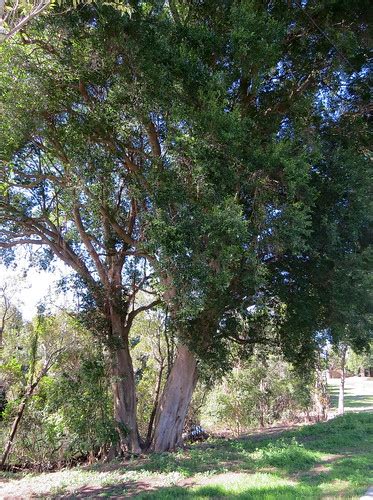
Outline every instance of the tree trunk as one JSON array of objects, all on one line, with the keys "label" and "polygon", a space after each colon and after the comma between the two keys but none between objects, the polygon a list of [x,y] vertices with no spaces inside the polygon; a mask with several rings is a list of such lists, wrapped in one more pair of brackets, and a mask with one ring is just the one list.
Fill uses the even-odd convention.
[{"label": "tree trunk", "polygon": [[135,378],[131,356],[129,351],[128,338],[128,332],[123,326],[122,321],[119,315],[112,315],[111,319],[113,330],[115,334],[114,343],[119,345],[113,345],[110,350],[111,360],[111,368],[112,384],[114,403],[114,417],[117,423],[117,428],[120,438],[120,444],[122,452],[130,452],[136,454],[141,453],[137,423],[136,395]]},{"label": "tree trunk", "polygon": [[31,397],[37,385],[40,380],[40,378],[30,386],[26,393],[23,397],[14,420],[7,443],[4,450],[0,463],[0,467],[3,467],[7,459],[12,447],[14,439],[16,435],[18,427],[22,418],[26,405],[28,401]]},{"label": "tree trunk", "polygon": [[343,346],[341,352],[341,375],[339,392],[338,409],[338,414],[343,416],[344,412],[344,399],[345,379],[345,375],[346,375],[345,371],[346,357],[347,347]]},{"label": "tree trunk", "polygon": [[177,356],[163,391],[157,410],[155,425],[153,444],[153,451],[160,452],[173,450],[182,444],[182,434],[186,416],[197,380],[197,364],[195,356],[189,350],[185,345],[179,346]]},{"label": "tree trunk", "polygon": [[263,428],[265,427],[265,383],[263,379],[261,379],[260,382],[260,401],[259,405],[260,411],[260,417],[259,419],[260,427]]}]

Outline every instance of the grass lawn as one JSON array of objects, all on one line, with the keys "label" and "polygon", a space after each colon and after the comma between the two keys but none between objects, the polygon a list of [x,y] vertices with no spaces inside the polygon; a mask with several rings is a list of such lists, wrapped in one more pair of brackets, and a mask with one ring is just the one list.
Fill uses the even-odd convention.
[{"label": "grass lawn", "polygon": [[187,498],[195,499],[220,498],[254,499],[357,498],[373,483],[373,413],[350,413],[327,422],[281,432],[271,431],[238,439],[212,440],[175,453],[156,454],[130,462],[104,464],[61,471],[54,473],[17,476],[3,473],[0,488],[0,498],[8,497],[29,498],[33,494],[34,498],[98,498],[113,497],[117,498],[160,499]]},{"label": "grass lawn", "polygon": [[[373,412],[373,378],[349,377],[345,381],[345,412],[358,411],[369,411]],[[329,379],[328,384],[329,392],[331,399],[331,409],[336,410],[338,406],[338,399],[340,379]]]}]

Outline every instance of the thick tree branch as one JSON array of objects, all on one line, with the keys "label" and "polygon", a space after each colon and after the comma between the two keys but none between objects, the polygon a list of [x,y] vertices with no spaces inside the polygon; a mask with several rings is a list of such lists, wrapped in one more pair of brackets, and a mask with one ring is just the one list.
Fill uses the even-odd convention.
[{"label": "thick tree branch", "polygon": [[[18,33],[21,29],[33,19],[39,15],[48,8],[50,4],[50,0],[43,0],[38,4],[26,15],[7,32],[6,33],[5,40],[11,38],[14,34]],[[5,4],[5,0],[0,0],[0,13],[2,8],[3,8]],[[4,20],[2,15],[0,21]],[[0,22],[0,26],[2,26],[2,22]],[[2,41],[0,38],[0,43]]]},{"label": "thick tree branch", "polygon": [[73,214],[76,225],[81,239],[94,263],[101,280],[105,287],[108,288],[109,286],[109,282],[108,278],[107,271],[102,263],[98,254],[92,245],[91,238],[85,230],[81,217],[78,205],[76,203],[73,209]]},{"label": "thick tree branch", "polygon": [[145,129],[146,129],[149,141],[152,151],[153,155],[157,157],[161,157],[161,148],[156,128],[154,124],[150,119],[145,125]]}]

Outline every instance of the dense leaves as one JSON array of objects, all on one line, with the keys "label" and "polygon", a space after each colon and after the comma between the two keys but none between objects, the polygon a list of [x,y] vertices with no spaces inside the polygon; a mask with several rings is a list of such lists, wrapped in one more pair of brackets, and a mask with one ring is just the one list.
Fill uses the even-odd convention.
[{"label": "dense leaves", "polygon": [[53,256],[63,259],[79,277],[74,286],[84,288],[86,317],[97,318],[90,326],[111,349],[112,377],[121,391],[130,420],[122,423],[136,441],[134,377],[129,351],[129,334],[136,314],[159,303],[157,299],[134,309],[140,288],[160,297],[167,308],[171,332],[194,352],[203,366],[222,375],[232,364],[232,342],[241,347],[237,355],[248,357],[256,345],[280,346],[286,357],[299,365],[313,362],[321,334],[336,342],[345,337],[357,349],[365,348],[371,336],[371,279],[369,265],[371,236],[370,171],[368,147],[368,30],[364,20],[369,4],[361,0],[352,10],[346,1],[266,2],[247,0],[214,2],[132,2],[130,15],[104,2],[90,3],[66,12],[62,10],[40,18],[11,42],[0,46],[3,67],[0,77],[1,112],[0,143],[2,173],[0,211],[0,246],[8,252],[16,245],[29,244],[42,248],[45,266]]}]

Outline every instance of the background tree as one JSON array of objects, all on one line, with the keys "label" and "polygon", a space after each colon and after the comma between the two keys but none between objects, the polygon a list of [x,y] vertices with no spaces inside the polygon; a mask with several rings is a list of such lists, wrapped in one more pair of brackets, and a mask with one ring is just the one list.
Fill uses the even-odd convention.
[{"label": "background tree", "polygon": [[[129,353],[128,336],[134,317],[148,305],[137,310],[133,308],[136,292],[149,280],[149,270],[139,263],[141,252],[138,247],[142,237],[137,221],[138,206],[135,194],[139,175],[132,157],[136,148],[127,143],[128,135],[133,128],[134,140],[138,140],[137,126],[117,129],[113,138],[105,124],[111,115],[107,108],[118,105],[101,98],[100,92],[106,92],[105,85],[112,72],[109,67],[117,71],[116,61],[111,60],[102,74],[102,80],[96,82],[98,94],[86,84],[85,79],[97,72],[89,63],[85,66],[73,56],[66,59],[55,57],[57,48],[45,47],[35,57],[33,67],[26,68],[21,61],[28,51],[26,41],[25,50],[18,45],[1,47],[12,66],[15,57],[19,57],[20,71],[15,79],[15,87],[25,98],[19,109],[24,111],[30,104],[36,113],[30,123],[23,122],[21,134],[11,137],[9,128],[13,119],[22,121],[21,115],[11,117],[4,108],[5,119],[2,133],[4,156],[3,161],[7,160],[7,147],[20,147],[18,156],[4,165],[4,179],[1,211],[4,222],[1,246],[7,248],[22,244],[41,246],[47,260],[54,254],[74,270],[87,294],[86,308],[98,310],[96,329],[112,350],[112,378],[115,388],[116,417],[123,442],[133,451],[139,451],[136,418],[136,403],[132,362]],[[35,92],[44,104],[39,106],[25,87],[30,74],[34,74]],[[79,33],[79,24],[71,23],[71,32],[60,42],[69,53],[72,33]],[[47,60],[52,57],[54,69],[47,77]],[[88,55],[93,47],[91,39],[87,46],[78,48]],[[60,75],[65,75],[65,82],[57,84]],[[45,64],[40,64],[39,57],[44,57]],[[4,101],[11,105],[11,95]],[[49,86],[55,90],[51,93],[47,90]],[[122,101],[129,96],[121,95]]]},{"label": "background tree", "polygon": [[373,368],[373,359],[372,346],[370,345],[369,351],[364,352],[360,354],[357,354],[349,349],[347,360],[347,368],[352,374],[364,377],[365,375],[365,370]]},{"label": "background tree", "polygon": [[7,389],[7,403],[2,412],[2,430],[4,448],[8,441],[8,435],[13,424],[17,421],[17,428],[11,444],[11,458],[7,460],[20,466],[30,464],[43,468],[93,457],[105,457],[112,453],[118,441],[118,436],[116,432],[109,375],[102,344],[98,342],[93,343],[91,335],[76,318],[65,312],[55,315],[45,315],[35,319],[33,323],[22,322],[16,329],[9,329],[6,333],[0,373]]}]

